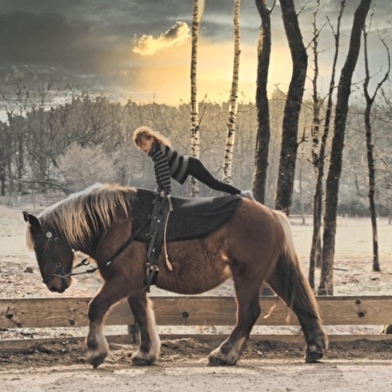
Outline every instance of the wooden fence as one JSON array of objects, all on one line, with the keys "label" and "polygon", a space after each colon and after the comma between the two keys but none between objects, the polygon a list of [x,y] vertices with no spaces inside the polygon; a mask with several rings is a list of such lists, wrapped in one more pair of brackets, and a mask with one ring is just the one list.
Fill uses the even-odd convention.
[{"label": "wooden fence", "polygon": [[[67,328],[71,334],[72,329],[88,326],[88,319],[87,315],[90,298],[62,298],[25,299],[0,299],[0,330],[31,328]],[[156,318],[156,325],[161,326],[234,326],[235,322],[236,306],[234,297],[201,297],[175,296],[171,297],[152,297]],[[336,326],[353,325],[359,326],[372,325],[379,325],[381,330],[384,325],[392,324],[392,296],[368,296],[364,297],[338,296],[334,297],[319,297],[318,301],[321,309],[324,325],[332,325]],[[275,297],[261,297],[262,313],[258,320],[256,325],[273,326],[298,325],[296,316],[292,314],[288,322],[289,311],[283,302],[279,300],[276,307],[268,318],[264,318],[276,301]],[[129,326],[129,335],[123,336],[109,337],[108,341],[134,341],[136,331],[134,319],[127,302],[121,302],[112,309],[104,325],[124,325]],[[7,350],[27,348],[46,339],[25,339],[21,340],[0,340],[0,350]],[[378,334],[370,335],[346,335],[329,335],[330,340],[373,339],[371,340],[392,339],[392,335],[382,335]],[[299,341],[301,338],[294,334],[282,334],[278,335],[265,335],[266,340]]]}]

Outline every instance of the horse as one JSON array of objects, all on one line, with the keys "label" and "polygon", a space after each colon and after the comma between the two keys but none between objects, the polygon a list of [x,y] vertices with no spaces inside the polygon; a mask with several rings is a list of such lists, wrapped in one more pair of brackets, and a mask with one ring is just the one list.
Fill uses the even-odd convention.
[{"label": "horse", "polygon": [[[208,355],[208,365],[235,365],[239,359],[253,327],[260,314],[260,294],[263,281],[267,283],[297,316],[306,344],[305,363],[313,363],[322,358],[327,349],[328,339],[323,329],[321,315],[315,296],[302,269],[295,249],[289,221],[285,214],[254,201],[236,196],[242,201],[229,219],[211,233],[201,238],[166,243],[165,250],[169,256],[171,268],[166,264],[164,249],[159,252],[156,287],[169,291],[187,295],[199,294],[214,288],[229,279],[233,279],[237,309],[236,323],[230,335]],[[104,283],[89,305],[88,312],[89,328],[86,340],[88,351],[87,360],[95,368],[102,364],[109,353],[109,346],[103,333],[104,319],[111,307],[123,299],[127,300],[139,328],[140,344],[131,357],[132,365],[150,365],[158,360],[160,353],[160,340],[156,328],[153,307],[146,288],[146,263],[147,245],[134,236],[136,230],[134,217],[137,212],[137,201],[141,193],[138,189],[117,184],[98,184],[71,195],[43,211],[37,216],[23,210],[26,227],[26,245],[29,250],[34,250],[43,281],[51,292],[63,293],[72,283],[72,270],[76,251],[80,251],[95,260]]]}]

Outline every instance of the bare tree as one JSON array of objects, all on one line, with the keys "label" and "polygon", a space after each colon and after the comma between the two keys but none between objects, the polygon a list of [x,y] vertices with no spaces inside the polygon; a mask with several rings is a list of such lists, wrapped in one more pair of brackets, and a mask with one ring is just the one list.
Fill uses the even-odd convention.
[{"label": "bare tree", "polygon": [[[312,288],[315,288],[314,274],[316,265],[320,266],[322,262],[321,228],[323,203],[322,204],[324,173],[326,147],[329,134],[333,104],[333,92],[335,88],[335,81],[336,67],[339,51],[341,21],[345,6],[345,0],[341,0],[340,7],[340,11],[337,20],[336,32],[328,19],[334,36],[335,46],[331,75],[327,97],[327,104],[322,136],[320,141],[320,111],[321,103],[317,92],[318,68],[318,39],[313,42],[313,51],[315,66],[313,81],[313,90],[314,116],[312,134],[312,162],[314,167],[316,178],[316,183],[313,201],[313,230],[309,266],[309,274],[308,279]],[[314,29],[315,39],[319,33],[316,26],[316,16],[315,14]]]},{"label": "bare tree", "polygon": [[[25,152],[23,147],[25,135],[25,130],[23,118],[30,104],[30,100],[31,90],[27,82],[24,74],[16,69],[15,68],[12,74],[7,75],[5,82],[0,91],[3,100],[5,112],[6,112],[10,131],[12,135],[14,142],[10,148],[14,146],[13,157],[13,162],[8,162],[10,187],[10,193],[14,192],[14,178],[16,177],[18,183],[17,188],[18,192],[22,191],[22,180],[25,170]],[[14,166],[16,169],[16,176],[12,172]]]},{"label": "bare tree", "polygon": [[369,206],[372,226],[373,260],[373,271],[380,271],[380,265],[378,247],[377,219],[376,215],[375,200],[375,174],[373,137],[372,132],[371,115],[372,107],[378,92],[382,86],[387,80],[389,76],[391,66],[391,62],[389,49],[384,40],[379,38],[386,49],[388,61],[388,68],[380,82],[377,85],[372,95],[369,92],[369,83],[371,79],[369,70],[368,47],[368,31],[365,29],[363,30],[364,44],[365,77],[363,84],[363,87],[366,104],[364,119],[366,134],[367,161],[368,165],[369,186],[368,190]]},{"label": "bare tree", "polygon": [[61,179],[60,183],[61,187],[66,194],[78,191],[92,185],[97,182],[111,182],[115,176],[115,169],[112,159],[104,153],[102,146],[98,145],[91,147],[82,147],[76,143],[72,143],[67,149],[59,158],[58,170],[61,174]]},{"label": "bare tree", "polygon": [[296,164],[298,143],[297,139],[299,118],[303,96],[307,69],[307,56],[306,49],[304,45],[293,0],[280,0],[283,22],[290,49],[293,66],[293,70],[285,106],[283,122],[282,139],[275,205],[276,209],[284,211],[288,216],[291,206]]},{"label": "bare tree", "polygon": [[234,0],[234,14],[233,18],[234,26],[234,50],[233,71],[230,98],[229,114],[228,114],[226,143],[224,156],[223,173],[223,181],[230,184],[232,183],[232,170],[233,154],[235,138],[236,124],[237,110],[238,88],[239,75],[240,55],[241,52],[240,47],[240,27],[239,20],[241,0]]},{"label": "bare tree", "polygon": [[256,4],[261,20],[260,34],[258,43],[257,56],[257,79],[256,96],[257,118],[257,130],[255,156],[255,171],[253,185],[254,196],[260,203],[265,203],[266,186],[268,169],[268,165],[270,138],[270,123],[269,102],[267,94],[267,88],[271,51],[271,20],[270,15],[272,10],[267,9],[266,0],[256,0]]},{"label": "bare tree", "polygon": [[11,185],[11,181],[6,180],[12,178],[11,166],[12,158],[14,151],[14,139],[13,134],[10,128],[7,123],[0,122],[0,196],[6,196],[7,181],[9,186]]},{"label": "bare tree", "polygon": [[[315,170],[316,180],[317,183],[318,172],[319,148],[320,140],[320,130],[321,120],[320,116],[321,108],[323,102],[319,94],[318,84],[319,76],[319,69],[318,48],[321,29],[320,31],[317,25],[317,18],[320,7],[320,0],[317,0],[316,9],[313,15],[313,39],[311,43],[313,58],[314,70],[313,68],[312,87],[313,113],[313,117],[311,129],[312,143],[311,159]],[[313,215],[313,233],[309,269],[309,282],[312,288],[315,288],[314,277],[315,267],[321,256],[321,242],[320,233],[321,221],[322,199],[322,181],[317,188],[317,185],[314,196]]]},{"label": "bare tree", "polygon": [[330,164],[326,184],[326,201],[324,217],[323,248],[323,259],[321,273],[320,284],[318,290],[318,295],[333,295],[333,270],[335,246],[336,226],[339,183],[342,169],[342,158],[348,109],[348,104],[351,91],[352,76],[356,66],[361,45],[361,34],[372,0],[361,0],[355,12],[348,53],[345,63],[342,70],[338,86],[337,101],[335,112],[334,135],[332,143]]}]

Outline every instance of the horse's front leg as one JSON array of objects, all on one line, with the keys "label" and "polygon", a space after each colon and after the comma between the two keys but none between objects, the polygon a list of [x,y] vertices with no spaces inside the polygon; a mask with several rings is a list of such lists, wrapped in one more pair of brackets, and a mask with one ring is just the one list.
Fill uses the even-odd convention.
[{"label": "horse's front leg", "polygon": [[160,352],[160,340],[155,325],[155,318],[151,303],[145,292],[128,298],[128,301],[137,324],[139,328],[140,344],[138,349],[132,356],[132,364],[140,366],[149,365],[153,363],[158,359]]},{"label": "horse's front leg", "polygon": [[112,279],[105,282],[100,291],[89,304],[88,316],[89,320],[89,330],[87,338],[88,354],[88,362],[96,368],[103,362],[109,353],[109,346],[103,333],[104,323],[104,319],[110,308],[122,299],[129,295],[127,291],[125,291],[127,284],[120,279]]}]

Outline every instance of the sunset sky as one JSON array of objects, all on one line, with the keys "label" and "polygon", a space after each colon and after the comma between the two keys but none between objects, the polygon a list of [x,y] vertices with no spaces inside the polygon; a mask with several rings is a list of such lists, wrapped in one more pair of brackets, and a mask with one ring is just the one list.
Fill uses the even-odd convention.
[{"label": "sunset sky", "polygon": [[[82,83],[97,91],[101,91],[121,100],[131,99],[138,102],[162,102],[176,105],[190,100],[190,72],[192,0],[7,0],[0,0],[0,75],[2,79],[16,68],[27,76],[36,75],[39,80],[67,80],[73,83]],[[201,26],[198,57],[198,97],[213,101],[224,101],[228,100],[231,83],[233,52],[233,1],[223,0],[207,0]],[[254,0],[243,0],[241,7],[240,101],[254,101],[256,80],[257,55],[260,21]],[[291,74],[291,62],[281,19],[279,0],[272,14],[273,41],[269,91],[277,84],[283,90],[287,89]],[[390,0],[379,0],[375,6],[372,26],[373,32],[370,43],[373,75],[380,75],[386,68],[386,54],[378,38],[379,33],[392,48],[392,8]],[[329,27],[325,25],[320,47],[322,82],[326,85],[329,80],[330,64],[333,54],[332,34]],[[297,14],[301,11],[300,24],[305,43],[308,44],[312,36],[312,22],[315,1],[297,0],[296,5]],[[343,25],[340,67],[346,56],[354,9],[360,0],[348,0]],[[327,15],[335,26],[340,0],[323,0],[319,18],[319,26],[324,26]],[[363,58],[360,58],[356,75],[357,81],[362,77]]]}]

